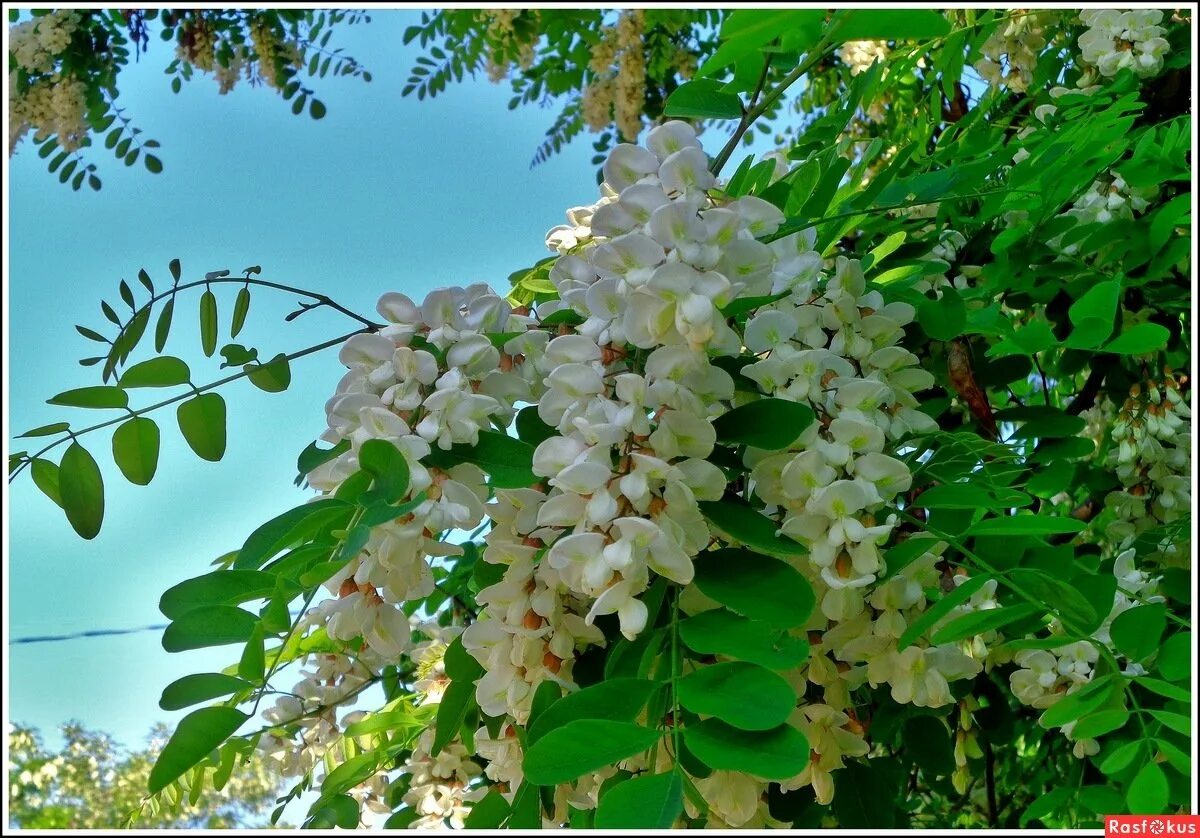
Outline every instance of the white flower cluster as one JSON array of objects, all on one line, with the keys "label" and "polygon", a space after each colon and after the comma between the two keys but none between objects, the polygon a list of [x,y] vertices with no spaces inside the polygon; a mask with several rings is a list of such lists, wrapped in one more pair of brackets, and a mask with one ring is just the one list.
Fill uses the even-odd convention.
[{"label": "white flower cluster", "polygon": [[877,61],[886,61],[889,53],[889,49],[886,41],[868,40],[846,41],[838,50],[839,59],[850,68],[851,75],[856,76],[867,70]]},{"label": "white flower cluster", "polygon": [[10,62],[29,73],[51,73],[59,56],[68,46],[82,19],[81,13],[77,10],[57,10],[19,23],[9,28],[9,48]]},{"label": "white flower cluster", "polygon": [[1134,386],[1111,426],[1112,442],[1106,461],[1107,466],[1113,468],[1123,488],[1108,495],[1105,504],[1115,512],[1115,520],[1109,527],[1108,536],[1117,543],[1152,527],[1174,522],[1189,515],[1191,510],[1191,411],[1187,393],[1183,389],[1188,379],[1177,377],[1168,370],[1161,382]]},{"label": "white flower cluster", "polygon": [[[9,28],[9,154],[13,152],[24,136],[32,129],[39,138],[55,134],[60,147],[68,151],[77,149],[87,134],[85,85],[73,75],[64,73],[58,69],[60,55],[67,49],[83,18],[79,10],[58,10],[19,23]],[[22,92],[18,79],[21,74],[29,79],[29,86]]]},{"label": "white flower cluster", "polygon": [[1169,50],[1169,44],[1163,36],[1166,30],[1160,24],[1164,11],[1157,9],[1121,10],[1109,9],[1089,9],[1080,12],[1079,18],[1089,29],[1080,36],[1078,43],[1083,61],[1096,67],[1101,75],[1111,77],[1126,67],[1142,78],[1157,75],[1162,69],[1165,55]]},{"label": "white flower cluster", "polygon": [[404,804],[417,813],[418,818],[408,825],[410,829],[442,830],[449,826],[454,829],[464,829],[464,820],[471,810],[470,804],[479,800],[487,791],[487,787],[475,782],[482,772],[480,766],[472,760],[466,748],[460,742],[452,742],[442,749],[436,757],[430,755],[434,742],[434,731],[431,727],[423,733],[400,772],[410,777],[409,786],[403,797]]},{"label": "white flower cluster", "polygon": [[339,706],[353,704],[357,691],[372,678],[372,672],[360,657],[356,660],[341,654],[321,653],[308,662],[311,668],[300,670],[301,679],[289,694],[278,697],[274,706],[263,711],[263,718],[278,729],[263,735],[259,742],[258,749],[281,776],[300,776],[314,769],[331,750],[330,757],[339,761],[344,757],[342,749],[342,728],[355,721],[348,716],[339,723],[336,712]]},{"label": "white flower cluster", "polygon": [[[712,420],[748,400],[716,358],[754,355],[740,373],[766,395],[808,405],[817,418],[786,451],[745,450],[749,486],[781,533],[803,543],[809,553],[791,561],[816,590],[819,606],[805,627],[813,649],[807,665],[789,675],[798,698],[791,722],[808,733],[813,761],[783,789],[811,785],[822,804],[833,796],[832,772],[870,749],[850,695],[858,687],[887,685],[895,702],[935,708],[954,704],[950,684],[1002,661],[996,632],[934,646],[923,638],[901,650],[898,641],[928,605],[929,590],[949,592],[969,578],[940,559],[946,544],[919,534],[921,554],[890,575],[881,552],[897,523],[882,513],[912,487],[910,468],[894,454],[908,434],[937,430],[915,395],[933,385],[933,377],[900,342],[915,310],[869,289],[859,263],[840,257],[826,264],[809,229],[776,238],[784,215],[764,199],[724,197],[691,127],[672,121],[649,132],[645,146],[618,145],[605,164],[600,200],[568,211],[568,224],[550,230],[546,245],[559,255],[547,274],[559,300],[517,310],[483,285],[436,289],[418,305],[402,294],[385,294],[377,307],[387,327],[349,340],[339,356],[349,370],[326,406],[328,442],[350,441],[350,449],[308,474],[311,486],[330,494],[359,470],[362,446],[377,439],[392,443],[409,464],[411,513],[372,528],[364,549],[326,584],[332,595],[311,613],[333,639],[360,642],[370,661],[414,660],[422,703],[437,703],[446,684],[442,656],[453,635],[431,630],[416,648],[402,604],[434,592],[433,564],[463,552],[450,535],[486,525],[482,560],[502,573],[475,597],[482,611],[462,632],[462,646],[484,669],[474,688],[481,711],[501,727],[481,726],[474,738],[480,766],[457,740],[433,758],[428,731],[405,767],[414,780],[405,799],[425,826],[460,825],[486,778],[511,801],[523,780],[521,746],[513,728],[527,723],[534,692],[544,680],[575,690],[574,669],[580,651],[607,641],[596,621],[608,617],[625,638],[637,638],[653,616],[642,599],[657,576],[681,585],[685,613],[711,607],[692,585],[694,559],[714,537],[698,503],[724,497],[726,475],[708,460],[717,440]],[[517,489],[491,485],[482,469],[444,455],[512,425],[521,404],[545,433],[531,455],[536,484]],[[1053,652],[1021,653],[1012,688],[1027,703],[1044,702],[1089,679],[1096,648],[1086,643]],[[713,811],[711,824],[769,825],[762,780],[740,775],[696,782]],[[556,809],[592,807],[611,766],[555,790]],[[992,579],[942,619],[998,607]],[[335,747],[336,724],[318,715],[300,724],[318,749]],[[741,326],[721,309],[740,297],[764,298]],[[934,254],[952,261],[965,241],[951,234],[936,244]],[[965,733],[956,744],[960,785],[975,741]]]},{"label": "white flower cluster", "polygon": [[988,84],[999,87],[1003,86],[1018,92],[1027,90],[1032,81],[1039,55],[1048,43],[1048,29],[1057,21],[1057,15],[1053,12],[1016,9],[989,37],[981,49],[985,57],[975,63],[975,68]]},{"label": "white flower cluster", "polygon": [[[1019,667],[1009,675],[1010,688],[1021,703],[1045,710],[1091,682],[1100,653],[1097,644],[1102,644],[1115,654],[1120,653],[1112,644],[1110,630],[1114,620],[1122,613],[1140,604],[1161,602],[1165,600],[1158,592],[1159,579],[1138,568],[1135,559],[1135,549],[1121,550],[1114,560],[1113,572],[1117,585],[1112,608],[1090,640],[1081,640],[1050,649],[1024,649],[1017,652],[1012,660]],[[1061,727],[1062,732],[1074,742],[1074,755],[1081,759],[1099,752],[1099,743],[1093,739],[1075,739],[1072,735],[1075,721]],[[1139,664],[1129,661],[1124,672],[1131,676],[1146,675],[1145,669]],[[1062,632],[1062,627],[1055,621],[1051,626],[1052,633]]]}]

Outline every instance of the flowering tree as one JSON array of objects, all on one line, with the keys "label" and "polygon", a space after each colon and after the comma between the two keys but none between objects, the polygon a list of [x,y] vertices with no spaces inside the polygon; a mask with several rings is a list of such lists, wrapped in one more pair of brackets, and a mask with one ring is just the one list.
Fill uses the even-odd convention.
[{"label": "flowering tree", "polygon": [[31,131],[40,157],[49,159],[48,170],[77,191],[86,183],[96,191],[103,185],[89,150],[102,133],[105,147],[128,167],[140,161],[152,174],[162,171],[157,141],[140,136],[143,132],[117,103],[119,75],[129,63],[131,47],[137,59],[150,51],[151,33],[174,46],[174,55],[165,69],[175,94],[197,73],[213,75],[224,95],[241,81],[270,88],[290,102],[295,115],[307,110],[313,119],[323,118],[327,108],[304,83],[303,77],[325,78],[329,73],[371,79],[371,74],[340,49],[327,47],[337,27],[370,20],[362,13],[335,10],[85,9],[9,11],[9,155]]},{"label": "flowering tree", "polygon": [[282,780],[261,763],[250,763],[243,769],[232,762],[213,770],[205,793],[189,797],[186,793],[151,801],[144,800],[149,773],[171,732],[160,725],[151,731],[147,749],[125,754],[107,734],[87,729],[73,722],[62,725],[63,747],[55,753],[45,748],[37,729],[11,725],[8,734],[9,828],[34,829],[116,829],[134,822],[141,828],[231,828],[265,822],[267,810],[277,794]]},{"label": "flowering tree", "polygon": [[[225,450],[226,405],[216,388],[243,376],[269,392],[289,386],[291,359],[338,344],[346,373],[325,408],[326,431],[298,457],[298,476],[317,496],[257,528],[213,570],[163,594],[168,651],[236,643],[242,652],[225,672],[191,675],[165,688],[175,708],[218,699],[184,717],[148,778],[151,796],[201,788],[215,765],[258,759],[298,782],[285,800],[319,788],[308,825],[356,827],[374,811],[391,826],[541,827],[1097,825],[1102,814],[1179,812],[1190,792],[1190,114],[1190,19],[1154,10],[959,12],[801,9],[732,12],[694,79],[675,88],[640,144],[617,143],[605,159],[599,198],[547,234],[549,258],[512,274],[506,296],[482,284],[438,289],[419,302],[389,291],[369,318],[322,295],[220,270],[186,283],[177,260],[165,291],[143,270],[144,295],[121,283],[127,315],[102,305],[116,335],[78,327],[100,349],[101,384],[56,395],[51,404],[124,412],[87,428],[59,422],[22,435],[49,442],[9,459],[12,478],[27,471],[84,538],[103,523],[103,476],[80,437],[113,425],[113,458],[126,479],[145,485],[155,474],[160,430],[148,413],[174,404],[181,433],[200,458],[219,461]],[[260,360],[258,350],[228,342],[220,354],[242,370],[200,385],[184,361],[162,354],[176,304],[197,291],[204,354],[221,343],[217,290],[237,284],[228,339],[246,322],[252,293],[283,289],[347,315],[355,329],[320,345]],[[797,119],[781,128],[781,151],[726,167],[744,136],[804,78]],[[687,120],[730,121],[733,136],[707,152]],[[143,387],[187,388],[146,408],[129,405]],[[301,666],[293,688],[264,707],[287,666]],[[155,356],[130,364],[155,316]],[[350,711],[360,696],[379,694],[381,704]]]}]

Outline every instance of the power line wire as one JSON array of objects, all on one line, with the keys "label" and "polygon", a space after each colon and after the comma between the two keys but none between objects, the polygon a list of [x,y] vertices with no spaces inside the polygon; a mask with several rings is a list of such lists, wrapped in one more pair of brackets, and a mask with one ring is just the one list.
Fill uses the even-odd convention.
[{"label": "power line wire", "polygon": [[119,635],[138,633],[149,631],[161,631],[167,628],[167,624],[157,624],[137,628],[117,629],[96,629],[63,635],[51,635],[33,636],[11,639],[7,643],[11,645],[30,644],[36,643],[59,642],[92,637]]}]

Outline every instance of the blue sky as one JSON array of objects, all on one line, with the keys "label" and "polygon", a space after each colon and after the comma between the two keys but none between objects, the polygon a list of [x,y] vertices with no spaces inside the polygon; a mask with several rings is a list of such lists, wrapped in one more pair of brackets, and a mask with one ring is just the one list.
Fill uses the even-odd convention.
[{"label": "blue sky", "polygon": [[[590,202],[597,195],[589,142],[580,142],[531,171],[529,161],[555,109],[507,111],[508,87],[481,80],[453,86],[439,98],[421,102],[398,95],[417,52],[400,41],[413,13],[380,11],[369,25],[339,31],[336,40],[370,69],[375,80],[327,79],[317,88],[329,111],[321,122],[297,116],[271,92],[244,86],[222,97],[211,78],[197,78],[174,96],[163,73],[169,50],[155,37],[145,58],[120,76],[121,103],[147,135],[160,141],[165,172],[155,176],[98,155],[105,183],[101,192],[73,192],[57,183],[28,143],[11,159],[9,283],[10,416],[12,433],[64,418],[92,424],[100,413],[47,406],[45,400],[61,390],[98,383],[98,374],[75,363],[92,349],[73,324],[102,328],[99,299],[117,303],[117,283],[145,267],[160,286],[169,280],[166,264],[179,256],[187,280],[211,270],[261,264],[264,278],[321,291],[356,310],[370,314],[380,293],[398,289],[418,299],[435,286],[485,281],[504,288],[509,273],[546,255],[542,237],[567,207]],[[305,498],[292,484],[296,454],[323,429],[323,405],[341,374],[335,349],[296,362],[289,392],[264,394],[243,381],[226,388],[230,428],[227,455],[219,465],[200,461],[183,445],[170,408],[159,413],[164,451],[152,485],[132,487],[111,463],[110,436],[102,431],[83,438],[104,471],[108,510],[101,535],[91,543],[77,538],[56,507],[23,477],[10,488],[9,638],[161,623],[157,599],[171,584],[205,572],[211,559],[238,546],[256,525]],[[109,731],[126,744],[139,744],[154,721],[179,718],[156,707],[162,686],[187,673],[214,670],[236,659],[233,646],[168,656],[156,631],[122,636],[10,646],[10,719],[50,730],[69,718]],[[295,298],[256,295],[242,339],[268,357],[350,331],[336,314],[316,311],[290,324],[282,322]],[[219,378],[218,362],[199,353],[195,295],[177,303],[176,324],[167,351],[183,356],[201,381]],[[226,334],[235,288],[220,293],[222,335]],[[144,391],[146,404],[162,391]]]}]

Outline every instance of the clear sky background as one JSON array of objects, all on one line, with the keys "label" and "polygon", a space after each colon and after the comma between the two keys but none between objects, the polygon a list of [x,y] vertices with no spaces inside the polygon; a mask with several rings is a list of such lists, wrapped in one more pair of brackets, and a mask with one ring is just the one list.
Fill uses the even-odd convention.
[{"label": "clear sky background", "polygon": [[[223,97],[210,77],[199,77],[174,96],[163,72],[170,48],[154,36],[147,56],[120,76],[121,103],[147,135],[160,141],[165,172],[151,176],[140,164],[129,170],[99,148],[103,190],[73,192],[51,176],[28,142],[11,158],[9,266],[10,451],[28,447],[14,434],[62,418],[89,425],[110,413],[51,407],[44,400],[65,389],[99,383],[97,369],[77,365],[95,346],[74,332],[77,322],[104,331],[99,299],[118,304],[117,284],[145,267],[160,287],[169,283],[169,259],[181,258],[186,282],[214,269],[262,265],[264,278],[325,292],[353,310],[371,314],[380,293],[398,289],[419,300],[434,286],[484,281],[506,289],[508,273],[545,256],[543,236],[569,206],[592,202],[597,195],[589,141],[583,140],[531,171],[529,161],[556,109],[507,111],[508,87],[481,80],[452,86],[435,100],[402,99],[399,92],[418,52],[400,42],[415,13],[378,10],[369,25],[340,29],[335,40],[371,70],[375,80],[327,79],[315,85],[329,112],[321,122],[293,115],[278,95],[243,84]],[[23,476],[10,489],[8,638],[160,624],[157,600],[166,587],[206,571],[212,559],[238,546],[256,525],[305,499],[292,485],[297,454],[324,429],[323,405],[343,371],[331,349],[293,364],[293,386],[284,394],[265,394],[242,381],[223,389],[229,408],[229,448],[221,464],[198,460],[180,438],[171,407],[159,412],[164,451],[150,487],[127,484],[111,461],[110,436],[105,430],[83,438],[104,472],[107,505],[103,532],[91,543],[76,537],[60,511]],[[162,687],[184,674],[218,669],[236,660],[236,646],[168,655],[155,632],[8,647],[10,719],[42,728],[52,743],[56,726],[71,718],[110,732],[127,745],[140,745],[153,722],[179,719],[156,706]],[[256,293],[246,329],[238,339],[268,357],[350,332],[354,324],[322,310],[284,324],[296,298]],[[169,350],[188,361],[198,382],[217,379],[220,358],[205,359],[199,350],[196,294],[178,300]],[[225,341],[236,285],[219,290],[222,337]],[[135,405],[158,401],[164,390],[135,395]]]}]

